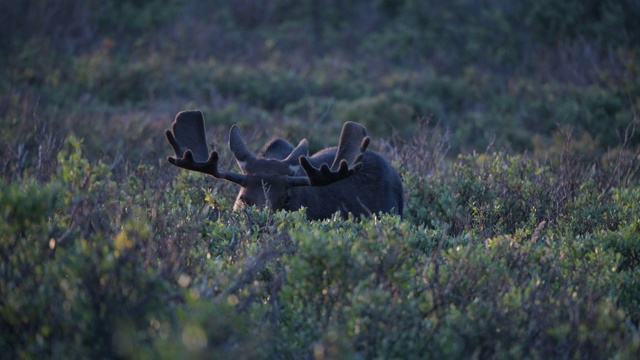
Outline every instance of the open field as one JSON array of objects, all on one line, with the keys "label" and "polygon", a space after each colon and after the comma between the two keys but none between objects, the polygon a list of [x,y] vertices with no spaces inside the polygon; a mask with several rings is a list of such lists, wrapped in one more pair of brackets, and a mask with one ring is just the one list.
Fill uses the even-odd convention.
[{"label": "open field", "polygon": [[[640,4],[637,0],[414,1],[410,0],[332,1],[112,0],[97,2],[27,0],[0,4],[0,352],[8,358],[364,358],[635,358],[640,350]],[[207,136],[221,154],[222,168],[238,170],[226,143],[230,125],[238,124],[253,151],[277,135],[296,143],[306,136],[313,151],[336,145],[344,121],[362,122],[372,139],[369,148],[386,155],[403,178],[405,206],[403,217],[378,214],[374,218],[307,221],[303,212],[232,211],[237,188],[232,184],[175,168],[164,159],[173,153],[163,134],[179,110],[200,109],[205,115]]]}]

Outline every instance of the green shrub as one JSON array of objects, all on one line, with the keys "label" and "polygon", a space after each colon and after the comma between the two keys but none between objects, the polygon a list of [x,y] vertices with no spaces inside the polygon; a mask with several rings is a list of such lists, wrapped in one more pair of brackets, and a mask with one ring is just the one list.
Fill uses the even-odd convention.
[{"label": "green shrub", "polygon": [[332,112],[332,116],[340,122],[349,121],[359,122],[365,126],[371,135],[376,135],[389,134],[395,132],[403,134],[407,134],[411,128],[410,125],[416,116],[415,112],[412,106],[402,101],[402,96],[395,96],[383,93],[378,95],[370,97],[356,99],[352,101],[343,101],[336,103],[335,109]]},{"label": "green shrub", "polygon": [[456,234],[473,229],[477,233],[489,237],[501,234],[514,234],[517,229],[530,227],[534,228],[541,222],[549,219],[555,212],[556,200],[552,191],[553,175],[548,167],[541,166],[531,159],[497,153],[490,155],[463,158],[452,166],[450,172],[439,177],[420,177],[416,174],[409,174],[406,182],[408,186],[408,215],[413,221],[435,227],[444,224]]},{"label": "green shrub", "polygon": [[48,322],[49,309],[38,295],[48,290],[48,266],[57,241],[50,235],[55,230],[48,220],[59,209],[58,194],[61,188],[56,184],[38,184],[33,181],[26,181],[21,184],[8,184],[3,181],[0,185],[0,207],[4,220],[0,228],[1,251],[0,260],[0,289],[4,295],[0,303],[0,322],[3,335],[0,339],[1,347],[14,354],[26,353],[42,346],[53,330],[52,324]]},{"label": "green shrub", "polygon": [[[8,295],[0,299],[3,348],[19,359],[49,354],[62,357],[204,357],[209,355],[270,358],[323,356],[446,357],[554,357],[559,350],[568,356],[628,355],[639,349],[626,323],[637,320],[637,190],[616,189],[600,203],[588,180],[577,177],[574,192],[559,207],[555,168],[537,165],[531,158],[498,154],[461,157],[448,168],[438,162],[444,150],[436,145],[423,157],[402,163],[402,171],[408,186],[407,219],[383,215],[361,220],[335,218],[316,222],[307,221],[303,211],[292,213],[255,210],[232,211],[232,188],[207,181],[202,175],[182,172],[174,176],[150,165],[140,165],[117,176],[104,163],[85,158],[81,139],[69,137],[58,154],[59,170],[50,183],[4,183],[0,205],[8,221],[0,227],[2,238],[0,289]],[[614,228],[601,216],[584,228],[566,220],[584,211],[602,215],[601,209],[617,209]],[[425,150],[425,135],[419,135],[402,156]],[[428,176],[414,172],[416,168],[433,170]]]},{"label": "green shrub", "polygon": [[[116,0],[94,3],[62,1],[5,5],[0,15],[0,151],[0,347],[7,358],[558,358],[634,358],[640,349],[637,327],[640,316],[638,145],[636,109],[638,105],[638,7],[630,2],[594,1],[564,3],[496,1],[489,5],[467,0],[419,2],[411,1],[298,2],[281,0],[256,8],[257,2]],[[224,170],[236,166],[225,144],[230,123],[239,123],[252,143],[270,135],[295,140],[308,136],[313,149],[335,145],[344,120],[363,122],[374,139],[369,148],[383,153],[401,173],[405,190],[405,217],[378,215],[372,218],[307,221],[303,210],[291,213],[254,209],[232,210],[236,186],[170,166],[163,157],[172,153],[162,134],[176,112],[189,108],[203,109]]]}]

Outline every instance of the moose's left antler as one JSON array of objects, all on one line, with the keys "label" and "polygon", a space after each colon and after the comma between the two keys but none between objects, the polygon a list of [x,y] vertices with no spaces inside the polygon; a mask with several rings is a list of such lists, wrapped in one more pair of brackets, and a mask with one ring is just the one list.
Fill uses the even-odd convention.
[{"label": "moose's left antler", "polygon": [[[346,122],[343,127],[338,147],[334,161],[330,168],[327,163],[322,164],[319,168],[313,166],[306,156],[302,156],[299,160],[308,178],[308,185],[317,186],[324,186],[342,180],[351,176],[363,166],[362,159],[367,148],[370,142],[370,137],[367,136],[366,130],[362,125],[352,122]],[[305,184],[301,180],[300,185]]]}]

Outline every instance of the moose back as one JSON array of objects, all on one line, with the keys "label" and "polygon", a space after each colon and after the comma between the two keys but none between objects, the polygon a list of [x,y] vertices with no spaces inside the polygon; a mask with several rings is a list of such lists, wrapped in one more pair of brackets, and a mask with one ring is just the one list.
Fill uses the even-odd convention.
[{"label": "moose back", "polygon": [[166,158],[170,163],[181,168],[201,172],[236,184],[241,187],[235,203],[234,210],[246,206],[268,207],[274,210],[297,210],[305,206],[308,219],[313,220],[330,218],[338,210],[344,218],[349,212],[358,217],[363,215],[368,216],[381,212],[403,215],[403,191],[401,179],[396,171],[382,155],[367,149],[370,141],[363,126],[353,122],[344,123],[338,147],[324,149],[308,157],[308,143],[305,138],[295,147],[284,139],[277,138],[268,143],[255,155],[249,151],[243,140],[238,127],[233,125],[229,134],[229,146],[242,173],[220,169],[218,165],[219,155],[216,151],[209,152],[205,135],[203,114],[199,111],[184,111],[177,114],[171,129],[166,130],[165,134],[176,155]]}]

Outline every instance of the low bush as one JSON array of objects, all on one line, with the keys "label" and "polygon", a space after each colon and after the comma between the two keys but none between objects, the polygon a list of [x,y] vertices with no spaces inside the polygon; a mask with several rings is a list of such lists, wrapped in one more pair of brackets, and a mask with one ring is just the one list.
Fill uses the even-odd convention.
[{"label": "low bush", "polygon": [[[206,356],[275,357],[531,357],[629,356],[640,349],[635,326],[638,320],[638,256],[637,187],[614,188],[603,198],[597,190],[598,182],[584,175],[574,179],[570,194],[558,190],[565,185],[558,168],[537,164],[533,158],[498,153],[462,157],[443,167],[439,160],[446,147],[430,147],[429,157],[403,163],[401,170],[408,193],[405,219],[380,214],[370,219],[332,219],[308,223],[303,212],[232,211],[232,189],[202,176],[143,164],[116,177],[106,164],[86,159],[81,139],[69,137],[57,155],[58,172],[45,181],[2,182],[1,210],[7,221],[2,225],[0,288],[5,295],[0,301],[1,344],[15,359],[51,355],[58,357],[93,357],[98,356],[202,358]],[[419,135],[394,158],[418,152],[419,144],[429,136]],[[419,174],[412,169],[420,163],[433,171]]]},{"label": "low bush", "polygon": [[[640,350],[639,139],[636,130],[640,91],[638,1],[467,1],[288,1],[105,0],[100,2],[24,1],[0,5],[0,215],[0,350],[10,359],[66,358],[636,358]],[[208,138],[220,153],[222,169],[236,167],[225,143],[230,124],[238,123],[253,151],[272,135],[296,142],[307,136],[313,151],[336,144],[343,121],[364,123],[373,139],[368,148],[383,153],[400,173],[405,189],[404,217],[376,214],[372,218],[307,221],[303,210],[289,213],[254,209],[232,210],[236,186],[174,168],[164,158],[172,153],[163,135],[177,111],[200,108],[206,114]]]}]

